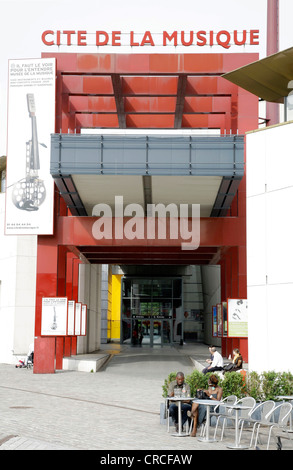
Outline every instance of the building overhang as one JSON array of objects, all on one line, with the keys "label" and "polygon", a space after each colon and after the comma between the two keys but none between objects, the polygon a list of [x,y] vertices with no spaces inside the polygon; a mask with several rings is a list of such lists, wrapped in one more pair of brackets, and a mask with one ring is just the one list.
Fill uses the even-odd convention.
[{"label": "building overhang", "polygon": [[293,80],[293,48],[289,48],[260,60],[241,67],[233,71],[223,74],[222,77],[266,101],[273,102],[283,103],[285,97],[287,97],[293,87],[288,87],[290,81]]},{"label": "building overhang", "polygon": [[113,207],[115,203],[115,196],[123,196],[124,207],[132,203],[141,204],[147,216],[148,204],[176,204],[179,208],[179,204],[200,204],[202,217],[217,217],[226,216],[244,173],[244,135],[183,135],[115,135],[67,134],[52,134],[51,139],[51,164],[50,171],[58,188],[73,216],[91,216],[93,208],[96,204],[103,203]]}]

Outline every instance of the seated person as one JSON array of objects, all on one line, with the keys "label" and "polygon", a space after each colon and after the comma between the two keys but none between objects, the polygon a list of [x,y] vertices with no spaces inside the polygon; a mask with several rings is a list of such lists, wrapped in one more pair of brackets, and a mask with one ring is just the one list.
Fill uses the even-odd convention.
[{"label": "seated person", "polygon": [[[192,407],[190,412],[188,412],[188,416],[193,419],[193,429],[191,435],[193,437],[195,437],[197,432],[197,427],[201,425],[204,421],[206,417],[206,413],[207,409],[205,405],[193,402]],[[204,390],[211,400],[221,401],[223,393],[223,389],[218,386],[218,379],[216,375],[212,374],[209,379],[208,385],[209,385],[208,390]],[[213,412],[214,406],[209,409]]]},{"label": "seated person", "polygon": [[[170,383],[168,390],[168,397],[174,397],[178,391],[182,392],[185,391],[187,396],[190,395],[190,387],[185,381],[183,372],[178,372],[175,380]],[[169,409],[169,413],[174,423],[176,428],[176,432],[178,432],[178,407],[177,402],[170,401]],[[186,399],[188,400],[181,402],[182,418],[182,427],[187,420],[187,412],[191,410],[190,400]]]},{"label": "seated person", "polygon": [[212,355],[213,355],[213,359],[210,363],[208,359],[206,362],[208,362],[211,364],[210,365],[202,370],[203,374],[204,374],[217,371],[221,371],[223,368],[223,359],[221,355],[216,349],[214,346],[209,348]]},{"label": "seated person", "polygon": [[228,372],[236,371],[242,369],[243,361],[242,355],[240,353],[239,349],[235,348],[233,351],[233,359],[232,363],[231,363],[224,365],[223,369],[223,373]]}]

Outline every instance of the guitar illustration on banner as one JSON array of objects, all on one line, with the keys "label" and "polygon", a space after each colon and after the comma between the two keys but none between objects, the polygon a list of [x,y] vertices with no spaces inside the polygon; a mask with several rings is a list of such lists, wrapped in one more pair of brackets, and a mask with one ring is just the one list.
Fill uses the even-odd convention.
[{"label": "guitar illustration on banner", "polygon": [[37,129],[36,112],[35,99],[34,94],[30,93],[26,95],[27,97],[27,101],[29,116],[31,120],[32,130],[32,135],[30,140],[26,144],[26,177],[13,185],[12,198],[13,203],[18,209],[28,211],[37,211],[46,198],[46,189],[43,180],[39,178],[38,170],[40,170],[39,145],[47,148],[47,146],[38,142]]}]

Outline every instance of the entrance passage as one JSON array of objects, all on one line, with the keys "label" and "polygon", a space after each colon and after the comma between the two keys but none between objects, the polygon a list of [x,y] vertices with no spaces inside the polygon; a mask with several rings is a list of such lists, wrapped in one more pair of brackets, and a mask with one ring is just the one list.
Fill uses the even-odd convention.
[{"label": "entrance passage", "polygon": [[174,334],[181,337],[182,333],[182,278],[146,278],[148,279],[126,277],[122,281],[122,296],[121,343],[127,343],[134,346],[147,345],[151,347],[158,345],[172,344],[174,341]]}]

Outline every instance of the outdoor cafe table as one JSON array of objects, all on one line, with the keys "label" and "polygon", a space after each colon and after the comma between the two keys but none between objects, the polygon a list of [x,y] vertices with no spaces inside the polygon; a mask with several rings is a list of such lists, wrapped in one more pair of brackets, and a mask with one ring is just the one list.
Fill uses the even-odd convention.
[{"label": "outdoor cafe table", "polygon": [[178,432],[172,434],[172,436],[179,437],[184,437],[188,436],[188,434],[182,432],[182,412],[181,403],[185,401],[189,401],[193,400],[193,398],[180,396],[182,397],[177,397],[173,396],[175,397],[167,397],[166,400],[174,402],[178,402]]},{"label": "outdoor cafe table", "polygon": [[[282,396],[277,396],[276,398],[279,400],[293,401],[293,395],[286,395]],[[284,432],[286,432],[293,433],[292,413],[291,411],[289,419],[289,429]]]},{"label": "outdoor cafe table", "polygon": [[222,405],[223,403],[224,402],[220,401],[209,399],[192,399],[193,403],[202,404],[200,405],[205,405],[207,409],[206,422],[206,430],[205,437],[197,439],[200,440],[198,441],[210,443],[211,442],[216,442],[216,439],[212,438],[210,438],[210,407],[213,406]]},{"label": "outdoor cafe table", "polygon": [[[222,403],[221,405],[226,407],[230,409],[234,409],[235,411],[235,443],[233,444],[228,444],[227,447],[231,449],[245,449],[249,448],[249,445],[240,445],[239,442],[239,411],[244,410],[251,409],[251,407],[235,403],[234,405],[226,403]],[[226,418],[229,419],[229,418],[230,417]]]}]

